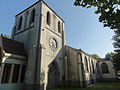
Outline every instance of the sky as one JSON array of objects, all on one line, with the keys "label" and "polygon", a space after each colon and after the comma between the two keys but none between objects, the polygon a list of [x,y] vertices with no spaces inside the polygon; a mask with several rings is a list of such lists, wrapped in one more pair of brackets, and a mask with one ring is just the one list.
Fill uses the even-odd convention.
[{"label": "sky", "polygon": [[[100,23],[98,19],[99,15],[94,14],[95,8],[91,8],[87,9],[81,7],[77,7],[73,5],[73,4],[75,0],[43,0],[62,18],[65,22],[65,29],[67,41],[67,45],[78,49],[82,49],[84,51],[89,54],[97,54],[102,58],[104,57],[106,53],[114,51],[114,49],[112,43],[113,43],[112,36],[114,35],[113,31],[108,28],[104,28],[102,23]],[[0,33],[11,35],[11,31],[13,26],[14,26],[15,15],[17,14],[28,7],[33,4],[39,0],[0,0],[0,12],[1,10],[0,17]]]}]

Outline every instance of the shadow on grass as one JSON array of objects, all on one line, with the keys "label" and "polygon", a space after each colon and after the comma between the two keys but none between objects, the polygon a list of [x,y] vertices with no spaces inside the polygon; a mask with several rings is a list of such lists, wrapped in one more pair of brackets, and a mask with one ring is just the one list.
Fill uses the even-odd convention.
[{"label": "shadow on grass", "polygon": [[98,83],[92,86],[85,88],[64,88],[52,89],[55,90],[120,90],[120,82],[105,82],[103,83]]}]

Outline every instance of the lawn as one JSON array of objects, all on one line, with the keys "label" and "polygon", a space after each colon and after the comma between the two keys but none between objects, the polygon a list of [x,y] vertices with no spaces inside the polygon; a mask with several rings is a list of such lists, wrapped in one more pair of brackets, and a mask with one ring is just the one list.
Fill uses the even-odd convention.
[{"label": "lawn", "polygon": [[98,83],[89,87],[85,88],[65,88],[53,89],[56,90],[120,90],[120,82],[105,82],[103,83]]}]

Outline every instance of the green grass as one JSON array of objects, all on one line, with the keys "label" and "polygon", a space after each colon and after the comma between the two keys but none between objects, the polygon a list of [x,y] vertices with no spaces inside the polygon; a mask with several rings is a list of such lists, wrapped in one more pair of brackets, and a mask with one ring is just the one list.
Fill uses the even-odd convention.
[{"label": "green grass", "polygon": [[85,88],[63,88],[53,89],[56,90],[120,90],[120,82],[105,82],[103,83],[98,83],[92,86]]}]

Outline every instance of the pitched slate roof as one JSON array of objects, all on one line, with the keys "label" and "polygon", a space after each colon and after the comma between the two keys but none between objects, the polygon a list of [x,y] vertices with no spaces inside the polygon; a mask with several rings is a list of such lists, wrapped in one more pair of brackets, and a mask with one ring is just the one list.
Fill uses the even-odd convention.
[{"label": "pitched slate roof", "polygon": [[7,53],[9,53],[22,56],[27,56],[23,43],[10,39],[3,37],[2,36],[2,40],[3,50]]}]

